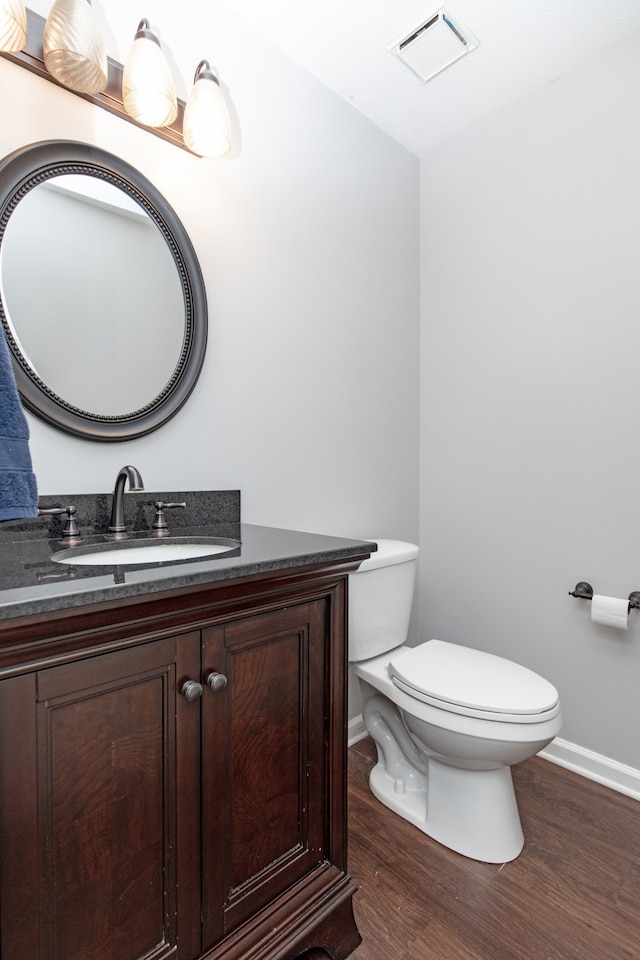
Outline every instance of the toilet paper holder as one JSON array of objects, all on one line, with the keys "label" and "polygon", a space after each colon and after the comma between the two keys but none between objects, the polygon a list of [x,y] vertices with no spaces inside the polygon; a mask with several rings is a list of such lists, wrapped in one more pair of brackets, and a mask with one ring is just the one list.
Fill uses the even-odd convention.
[{"label": "toilet paper holder", "polygon": [[[592,600],[594,593],[592,586],[587,582],[582,581],[577,583],[573,591],[569,591],[569,595],[576,598]],[[640,609],[640,591],[632,591],[629,595],[628,599],[629,603],[629,608]]]}]

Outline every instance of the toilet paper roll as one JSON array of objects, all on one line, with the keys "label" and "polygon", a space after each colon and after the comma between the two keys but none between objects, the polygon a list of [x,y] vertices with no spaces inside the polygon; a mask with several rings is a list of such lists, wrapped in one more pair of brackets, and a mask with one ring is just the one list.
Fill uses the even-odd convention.
[{"label": "toilet paper roll", "polygon": [[627,630],[628,625],[628,613],[629,601],[626,599],[594,594],[591,604],[591,618],[593,622],[609,626],[619,629]]}]

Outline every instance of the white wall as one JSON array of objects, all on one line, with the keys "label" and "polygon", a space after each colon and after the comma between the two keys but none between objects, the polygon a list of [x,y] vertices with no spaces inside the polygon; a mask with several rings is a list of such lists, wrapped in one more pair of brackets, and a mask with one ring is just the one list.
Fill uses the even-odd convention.
[{"label": "white wall", "polygon": [[640,769],[640,612],[632,613],[627,633],[591,624],[589,604],[567,596],[578,580],[589,580],[597,593],[623,596],[640,587],[640,530],[638,524],[640,461],[637,426],[640,407],[640,176],[640,130],[636,100],[640,84],[640,35],[426,157],[421,164],[422,283],[421,570],[421,634],[457,641],[518,660],[543,674],[559,688],[563,706],[565,740]]},{"label": "white wall", "polygon": [[[99,444],[68,437],[30,416],[31,451],[41,493],[109,491],[123,462],[138,466],[149,489],[241,489],[244,521],[347,536],[418,538],[419,304],[419,161],[213,0],[202,6],[196,27],[181,4],[114,0],[108,4],[109,55],[123,63],[137,22],[145,15],[160,29],[164,48],[178,73],[178,95],[184,100],[196,65],[203,56],[212,60],[230,97],[238,144],[229,160],[204,162],[0,58],[0,156],[29,143],[50,138],[90,142],[134,164],[169,200],[191,236],[205,277],[210,316],[208,351],[199,383],[184,409],[155,435],[122,444]],[[28,6],[46,16],[48,0],[34,0]],[[361,698],[353,688],[351,713],[359,714]]]},{"label": "white wall", "polygon": [[[238,121],[240,147],[229,161],[201,161],[0,57],[0,155],[40,139],[71,139],[97,144],[133,164],[161,190],[181,218],[192,239],[203,269],[210,311],[209,345],[201,379],[185,408],[157,434],[123,444],[99,444],[69,437],[30,417],[32,455],[41,493],[111,490],[118,467],[132,461],[139,468],[149,489],[241,488],[245,521],[351,536],[417,536],[419,325],[419,162],[355,110],[279,52],[217,2],[204,4],[197,27],[172,3],[145,4],[116,0],[105,6],[111,32],[109,53],[122,63],[139,19],[146,15],[159,26],[167,54],[181,73],[184,99],[196,64],[205,55],[218,67]],[[51,4],[44,0],[28,5],[45,14]]]},{"label": "white wall", "polygon": [[[200,161],[0,58],[0,155],[39,139],[74,139],[97,144],[137,166],[168,198],[192,237],[205,276],[210,310],[210,342],[202,376],[189,404],[157,434],[125,444],[95,444],[65,436],[31,417],[31,448],[41,493],[106,491],[124,461],[138,465],[149,487],[241,487],[245,520],[340,534],[416,539],[418,532],[418,293],[422,283],[420,522],[422,634],[465,642],[521,661],[552,679],[562,693],[565,739],[640,769],[640,613],[625,634],[590,624],[588,605],[567,595],[579,579],[588,579],[598,592],[621,596],[640,587],[636,525],[640,458],[637,441],[639,331],[637,283],[640,145],[635,92],[640,88],[640,39],[636,38],[422,160],[420,216],[417,161],[216,2],[204,4],[198,29],[190,28],[176,4],[111,1],[107,11],[111,55],[123,62],[134,26],[145,14],[161,27],[164,47],[180,74],[179,93],[184,99],[195,64],[205,55],[218,67],[237,116],[241,143],[231,160]],[[49,0],[32,0],[30,7],[46,14]]]}]

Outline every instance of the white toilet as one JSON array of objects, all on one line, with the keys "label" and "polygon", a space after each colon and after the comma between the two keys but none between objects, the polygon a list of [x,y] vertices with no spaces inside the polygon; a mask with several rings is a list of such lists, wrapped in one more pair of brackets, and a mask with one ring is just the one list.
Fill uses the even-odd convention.
[{"label": "white toilet", "polygon": [[405,644],[411,611],[419,547],[399,541],[377,540],[378,549],[349,576],[349,658],[353,672],[360,679],[364,696],[363,717],[367,731],[377,744],[378,761],[370,773],[370,789],[381,802],[442,844],[472,859],[499,864],[515,859],[522,850],[524,840],[509,766],[540,752],[560,732],[561,718],[558,694],[552,684],[526,668],[506,659],[448,642],[429,640],[412,649]]}]

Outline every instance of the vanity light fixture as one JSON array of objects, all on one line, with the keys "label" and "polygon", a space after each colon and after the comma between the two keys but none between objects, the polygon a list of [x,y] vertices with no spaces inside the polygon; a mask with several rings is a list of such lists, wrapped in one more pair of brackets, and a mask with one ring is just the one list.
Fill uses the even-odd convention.
[{"label": "vanity light fixture", "polygon": [[202,60],[195,71],[194,84],[186,104],[183,125],[184,144],[194,153],[202,157],[219,158],[225,156],[231,148],[231,139],[229,113],[218,79],[211,69],[208,60]]},{"label": "vanity light fixture", "polygon": [[176,119],[178,110],[176,93],[172,74],[157,37],[151,30],[148,20],[142,19],[140,23],[123,69],[123,101],[125,109],[137,122],[149,127],[161,127],[169,125]]},{"label": "vanity light fixture", "polygon": [[19,0],[0,0],[0,51],[7,52],[13,52],[21,50],[25,46],[27,38],[27,17],[25,4]]},{"label": "vanity light fixture", "polygon": [[89,0],[55,0],[44,28],[43,48],[45,68],[64,86],[82,94],[98,94],[106,88],[108,80],[108,68],[106,52],[98,24]]},{"label": "vanity light fixture", "polygon": [[[84,99],[193,154],[204,157],[224,157],[232,149],[231,127],[227,102],[217,77],[206,60],[202,60],[196,69],[193,87],[188,104],[177,98],[173,74],[147,19],[141,20],[125,66],[105,55],[104,46],[90,0],[55,0],[47,19],[24,6],[21,0],[0,0],[0,55],[50,81],[60,84]],[[16,28],[15,23],[22,23],[22,13],[26,13],[26,29]]]}]

